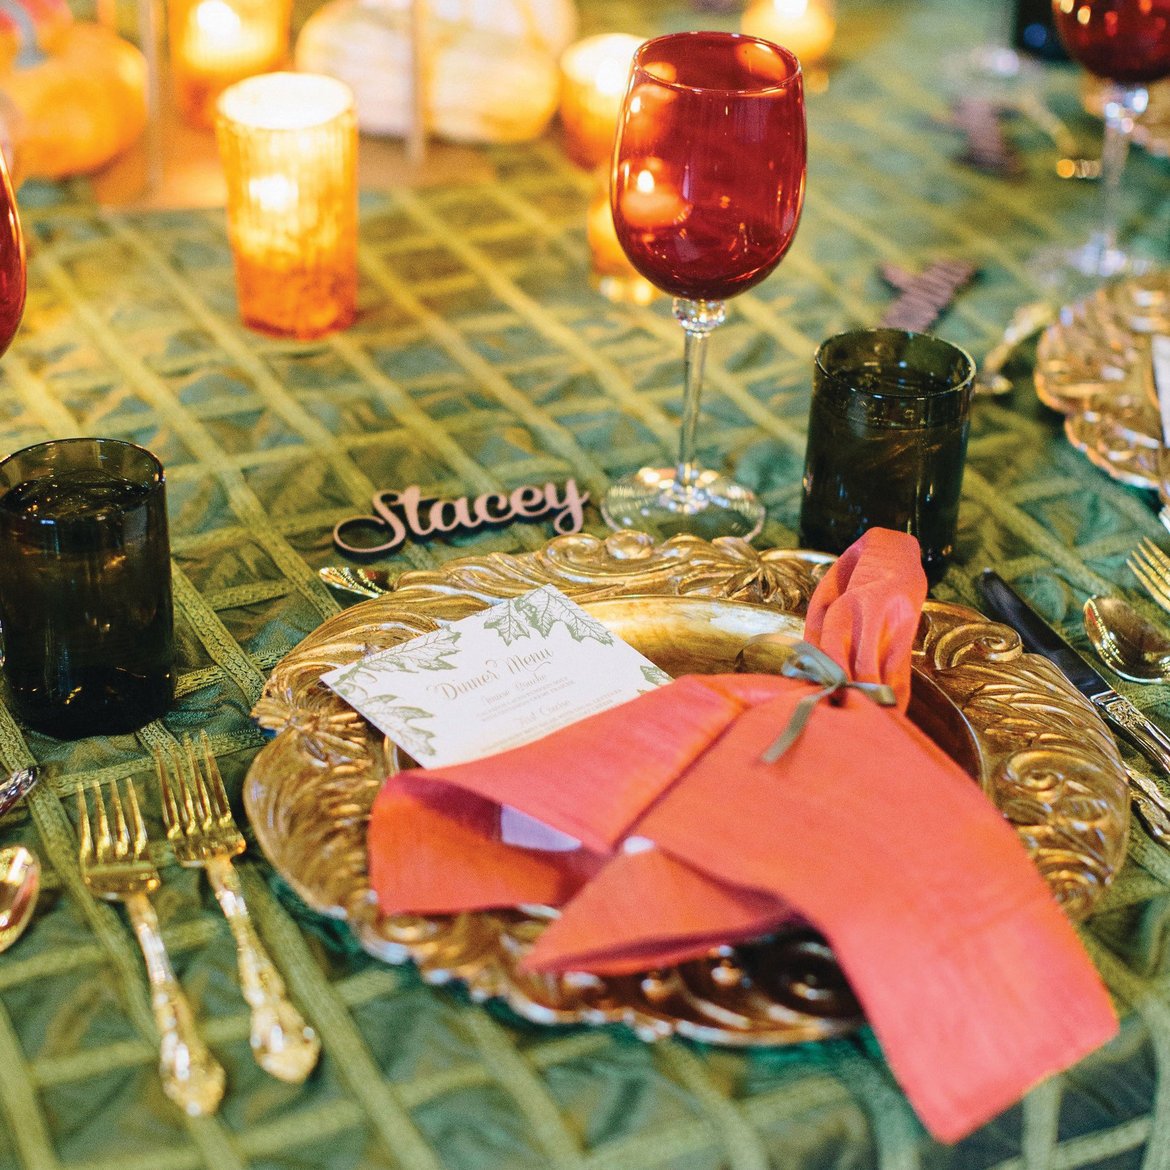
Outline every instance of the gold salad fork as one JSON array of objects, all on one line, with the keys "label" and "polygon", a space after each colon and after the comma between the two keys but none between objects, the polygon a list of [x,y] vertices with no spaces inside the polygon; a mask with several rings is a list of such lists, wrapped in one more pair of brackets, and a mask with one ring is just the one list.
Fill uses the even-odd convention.
[{"label": "gold salad fork", "polygon": [[1141,545],[1127,558],[1127,565],[1152,598],[1164,609],[1170,612],[1170,557],[1148,538],[1144,538]]},{"label": "gold salad fork", "polygon": [[169,760],[159,751],[155,755],[168,840],[180,865],[204,868],[235,939],[241,990],[251,1010],[250,1043],[257,1062],[268,1074],[290,1083],[303,1082],[318,1060],[321,1041],[287,998],[283,981],[255,931],[231,859],[245,851],[246,844],[233,819],[223,782],[206,734],[201,735],[201,760],[188,737],[181,752],[171,751]]},{"label": "gold salad fork", "polygon": [[124,902],[144,958],[151,991],[152,1010],[160,1035],[160,1073],[165,1093],[191,1117],[214,1113],[224,1093],[225,1073],[198,1035],[192,1010],[173,971],[149,897],[160,885],[159,873],[147,853],[147,836],[132,782],[127,782],[125,806],[116,782],[111,782],[109,816],[99,786],[92,787],[96,832],[91,827],[83,786],[76,788],[79,817],[79,861],[83,880],[97,898]]}]

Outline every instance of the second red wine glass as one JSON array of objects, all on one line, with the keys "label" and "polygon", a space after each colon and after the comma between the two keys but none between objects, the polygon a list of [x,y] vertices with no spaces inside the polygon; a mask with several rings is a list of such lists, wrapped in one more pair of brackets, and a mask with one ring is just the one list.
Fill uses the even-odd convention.
[{"label": "second red wine glass", "polygon": [[0,151],[0,355],[6,351],[16,334],[23,315],[26,292],[26,261],[25,246],[14,191],[3,153]]},{"label": "second red wine glass", "polygon": [[673,468],[644,468],[612,485],[602,503],[602,513],[610,527],[640,529],[662,537],[685,531],[709,538],[729,534],[751,539],[762,527],[764,508],[749,490],[696,461],[695,447],[707,337],[725,318],[725,299],[758,284],[773,271],[793,241],[803,202],[806,160],[805,108],[800,64],[792,53],[763,40],[729,33],[691,32],[646,41],[636,53],[618,127],[611,184],[611,202],[618,239],[634,267],[655,286],[674,296],[674,314],[685,330],[683,407],[678,459]]},{"label": "second red wine glass", "polygon": [[1073,269],[1086,275],[1107,277],[1125,271],[1131,262],[1119,242],[1120,208],[1119,191],[1135,120],[1148,107],[1148,84],[1170,75],[1170,0],[1052,0],[1055,26],[1071,57],[1109,83],[1104,105],[1105,129],[1101,177],[1101,223],[1089,242],[1070,257]]}]

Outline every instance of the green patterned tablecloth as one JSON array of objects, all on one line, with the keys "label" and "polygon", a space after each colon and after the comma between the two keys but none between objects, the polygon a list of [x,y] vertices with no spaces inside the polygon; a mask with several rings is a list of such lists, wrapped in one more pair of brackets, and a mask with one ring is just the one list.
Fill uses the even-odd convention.
[{"label": "green patterned tablecloth", "polygon": [[[1134,830],[1128,865],[1084,936],[1126,1016],[1121,1039],[955,1148],[938,1147],[923,1134],[869,1036],[745,1055],[677,1042],[647,1046],[620,1029],[538,1029],[362,955],[342,928],[307,913],[253,848],[241,868],[257,925],[326,1046],[321,1066],[301,1088],[271,1080],[252,1065],[230,933],[202,879],[165,862],[158,910],[178,969],[230,1084],[218,1116],[188,1121],[161,1095],[155,1035],[140,958],[122,911],[91,899],[78,878],[72,794],[77,781],[131,778],[152,794],[151,746],[206,728],[234,795],[262,737],[248,715],[271,666],[339,607],[315,573],[332,560],[331,525],[365,507],[373,490],[415,482],[443,497],[572,476],[597,497],[610,476],[674,452],[682,339],[664,301],[646,309],[612,306],[590,289],[584,215],[591,180],[564,161],[554,134],[536,144],[490,152],[495,182],[366,195],[361,222],[361,313],[354,328],[313,345],[266,340],[239,325],[222,213],[107,214],[80,190],[25,189],[22,199],[30,251],[29,301],[21,337],[0,364],[0,445],[6,450],[54,436],[97,433],[135,440],[158,452],[168,469],[178,616],[179,688],[173,712],[136,735],[63,743],[26,733],[0,708],[0,767],[40,762],[45,778],[29,802],[0,820],[0,842],[34,842],[46,864],[46,893],[30,933],[0,960],[0,1166],[45,1170],[381,1170],[828,1168],[1041,1170],[1170,1166],[1170,855]],[[771,517],[759,545],[794,545],[812,349],[846,325],[876,322],[893,295],[876,273],[883,260],[916,268],[939,256],[967,258],[981,271],[936,329],[982,356],[1018,305],[1043,291],[1026,260],[1039,246],[1082,238],[1093,222],[1095,191],[1055,178],[1053,146],[1025,120],[1009,126],[1025,167],[1014,181],[985,176],[956,162],[961,140],[944,122],[955,81],[947,59],[994,29],[987,0],[841,0],[837,57],[810,101],[810,165],[807,207],[794,250],[765,285],[735,300],[730,323],[713,339],[701,449],[761,491]],[[972,573],[992,563],[1083,645],[1078,607],[1089,592],[1120,589],[1141,601],[1124,559],[1142,536],[1161,537],[1152,496],[1111,482],[1066,445],[1057,418],[1035,403],[1024,349],[1012,396],[976,403],[957,557],[936,595],[973,603]],[[1126,179],[1126,229],[1169,262],[1170,167],[1139,153]],[[516,525],[452,542],[408,545],[386,565],[394,571],[473,552],[535,548],[548,529]],[[596,2],[586,7],[586,29],[679,27],[732,19],[675,5]],[[1044,73],[1045,95],[1092,151],[1100,127],[1078,110],[1073,69]],[[1170,690],[1122,687],[1148,713],[1170,718]]]}]

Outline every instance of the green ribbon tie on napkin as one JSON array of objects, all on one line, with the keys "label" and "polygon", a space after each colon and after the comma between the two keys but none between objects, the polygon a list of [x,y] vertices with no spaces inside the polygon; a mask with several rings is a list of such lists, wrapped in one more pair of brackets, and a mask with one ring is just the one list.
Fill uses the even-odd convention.
[{"label": "green ribbon tie on napkin", "polygon": [[880,706],[893,707],[898,703],[893,689],[885,683],[853,681],[839,664],[817,647],[805,641],[793,641],[775,634],[762,634],[749,640],[737,656],[736,667],[741,668],[745,651],[749,646],[765,643],[777,646],[786,655],[779,671],[782,676],[808,681],[819,685],[822,689],[801,699],[781,733],[759,757],[763,763],[773,763],[780,759],[801,735],[817,704],[826,699],[834,703],[841,702],[845,689],[855,689],[865,694]]}]

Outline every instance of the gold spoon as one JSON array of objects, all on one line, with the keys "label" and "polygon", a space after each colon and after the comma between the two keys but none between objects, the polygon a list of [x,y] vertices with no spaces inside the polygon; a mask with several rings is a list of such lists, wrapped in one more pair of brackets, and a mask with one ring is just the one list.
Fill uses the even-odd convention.
[{"label": "gold spoon", "polygon": [[392,579],[389,573],[384,570],[361,568],[346,566],[327,566],[318,570],[321,580],[328,586],[336,591],[366,599],[382,596],[392,590]]},{"label": "gold spoon", "polygon": [[40,863],[34,854],[22,845],[0,849],[0,951],[4,951],[18,939],[30,920],[40,890]]},{"label": "gold spoon", "polygon": [[1170,640],[1159,627],[1139,613],[1127,602],[1117,597],[1098,596],[1089,598],[1084,604],[1083,613],[1086,634],[1099,656],[1115,673],[1128,680],[1140,683],[1170,683]]}]

